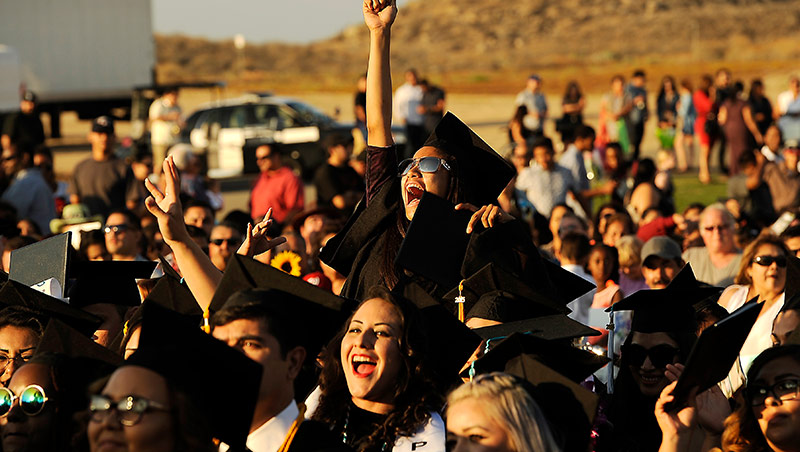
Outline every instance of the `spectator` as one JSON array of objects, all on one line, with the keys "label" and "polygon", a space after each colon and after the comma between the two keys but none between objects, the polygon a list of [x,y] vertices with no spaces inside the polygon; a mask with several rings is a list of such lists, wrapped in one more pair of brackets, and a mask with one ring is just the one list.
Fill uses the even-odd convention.
[{"label": "spectator", "polygon": [[88,207],[91,214],[107,216],[112,210],[121,209],[126,205],[125,198],[132,180],[132,172],[125,162],[115,157],[113,152],[115,143],[114,122],[110,116],[100,116],[93,121],[91,131],[88,136],[92,149],[91,157],[77,164],[73,172],[70,185],[70,202],[74,204],[83,203]]},{"label": "spectator", "polygon": [[424,143],[426,138],[424,124],[424,117],[419,112],[418,108],[422,102],[423,94],[422,88],[419,84],[419,80],[418,75],[415,69],[411,68],[406,71],[405,76],[405,83],[398,88],[395,93],[394,104],[394,119],[399,123],[405,126],[407,142],[404,158],[413,155]]},{"label": "spectator", "polygon": [[775,213],[800,205],[800,174],[797,169],[799,148],[797,143],[788,142],[782,153],[782,162],[769,162],[762,153],[756,153],[754,165],[746,177],[746,186],[751,192],[757,190],[763,183],[767,186]]},{"label": "spectator", "polygon": [[785,140],[800,140],[800,79],[796,76],[791,76],[789,83],[789,89],[779,94],[777,100],[776,119]]},{"label": "spectator", "polygon": [[707,184],[711,182],[710,169],[710,151],[718,137],[718,124],[716,121],[716,114],[713,110],[713,102],[712,98],[714,94],[713,80],[710,75],[706,74],[702,76],[698,90],[693,93],[693,102],[697,116],[694,129],[700,145],[700,151],[699,170],[698,177],[701,183]]},{"label": "spectator", "polygon": [[611,142],[606,144],[603,162],[603,166],[604,176],[609,182],[613,182],[616,188],[610,193],[611,197],[611,201],[621,205],[626,197],[629,189],[627,184],[628,178],[629,164],[625,159],[623,150],[620,144],[616,142]]},{"label": "spectator", "polygon": [[364,181],[348,163],[352,152],[353,143],[351,138],[338,134],[331,134],[324,139],[323,144],[328,156],[326,163],[318,168],[314,177],[314,185],[317,191],[317,207],[333,207],[348,215],[352,212],[364,193]]},{"label": "spectator", "polygon": [[764,85],[761,79],[757,78],[751,81],[750,91],[748,97],[748,103],[750,108],[752,119],[755,123],[757,129],[762,136],[766,134],[767,130],[773,123],[773,109],[769,100],[765,95],[765,90]]},{"label": "spectator", "polygon": [[773,346],[787,345],[792,335],[800,326],[800,307],[796,302],[792,304],[785,304],[792,301],[787,300],[774,320],[771,335]]},{"label": "spectator", "polygon": [[662,79],[661,86],[657,99],[657,105],[658,127],[655,133],[659,139],[662,150],[670,150],[674,148],[675,130],[677,123],[677,105],[680,98],[677,91],[674,78],[668,75]]},{"label": "spectator", "polygon": [[154,162],[160,172],[162,162],[167,154],[167,150],[175,143],[180,130],[183,124],[182,113],[180,106],[178,104],[178,89],[168,89],[161,96],[152,103],[149,110],[149,114],[151,145]]},{"label": "spectator", "polygon": [[791,226],[784,230],[779,237],[783,240],[791,255],[795,256],[800,258],[800,226]]},{"label": "spectator", "polygon": [[607,219],[604,233],[602,235],[602,243],[611,247],[615,247],[617,242],[622,236],[632,234],[633,232],[633,224],[630,216],[626,213],[623,212],[614,214]]},{"label": "spectator", "polygon": [[619,281],[620,289],[625,297],[639,290],[648,288],[642,273],[642,267],[641,252],[644,242],[634,235],[627,235],[622,237],[617,241],[616,246],[618,253],[618,261],[620,270]]},{"label": "spectator", "polygon": [[681,256],[681,250],[678,244],[670,238],[663,236],[656,236],[647,241],[642,248],[641,252],[642,272],[645,282],[650,289],[662,289],[666,287],[683,267],[684,262]]},{"label": "spectator", "polygon": [[773,125],[768,126],[764,134],[764,144],[761,148],[761,152],[768,161],[773,162],[779,162],[783,160],[781,153],[782,145],[783,141],[779,126],[773,124]]},{"label": "spectator", "polygon": [[103,230],[105,235],[105,240],[106,248],[114,261],[148,261],[142,255],[142,232],[140,228],[139,220],[132,211],[122,209],[113,211],[108,217]]},{"label": "spectator", "polygon": [[591,249],[586,267],[594,280],[596,281],[597,289],[593,299],[592,308],[606,308],[619,301],[623,298],[619,285],[619,267],[618,254],[616,248],[603,244],[595,244]]},{"label": "spectator", "polygon": [[630,100],[631,104],[627,109],[626,123],[633,160],[638,160],[640,152],[641,143],[644,136],[644,127],[649,115],[647,102],[646,79],[645,72],[641,70],[636,70],[626,88],[626,98]]},{"label": "spectator", "polygon": [[20,235],[9,239],[6,243],[2,253],[2,269],[7,272],[10,272],[10,261],[12,252],[20,248],[36,243],[38,240],[33,237],[25,235]]},{"label": "spectator", "polygon": [[423,93],[421,101],[417,108],[419,114],[423,116],[423,123],[425,136],[430,135],[434,130],[436,126],[446,111],[445,102],[445,91],[440,87],[432,85],[424,78],[419,83]]},{"label": "spectator", "polygon": [[366,122],[366,75],[362,75],[358,80],[357,85],[357,91],[354,100],[354,105],[355,127],[361,132],[363,140],[366,144],[367,137]]},{"label": "spectator", "polygon": [[257,222],[265,216],[268,210],[272,208],[273,230],[280,231],[282,224],[288,224],[304,207],[304,187],[300,178],[292,172],[291,168],[283,166],[281,148],[275,143],[267,145],[261,145],[255,151],[257,163],[261,172],[255,183],[251,192],[249,205],[251,217]]},{"label": "spectator", "polygon": [[721,204],[713,204],[705,208],[700,219],[700,232],[705,246],[689,248],[683,253],[682,257],[691,264],[697,279],[711,285],[724,287],[732,284],[742,260],[742,251],[736,248],[734,240],[735,220],[728,210]]},{"label": "spectator", "polygon": [[632,105],[631,100],[625,87],[625,81],[623,76],[619,75],[614,75],[611,80],[611,90],[602,97],[600,108],[600,124],[598,136],[598,143],[601,148],[612,142],[619,143],[621,149],[626,155],[629,151],[630,143],[629,136],[625,122],[625,118],[630,111]]},{"label": "spectator", "polygon": [[712,113],[716,122],[715,126],[719,145],[719,155],[718,153],[720,171],[724,174],[728,173],[728,168],[726,164],[725,151],[727,147],[726,134],[718,127],[719,123],[719,115],[720,107],[729,99],[734,98],[733,88],[730,84],[731,74],[728,69],[722,68],[717,71],[715,75],[713,97]]},{"label": "spectator", "polygon": [[133,177],[133,183],[129,185],[126,201],[127,208],[141,217],[145,212],[144,200],[150,195],[145,186],[145,180],[154,172],[154,162],[152,153],[146,150],[137,149],[130,164]]},{"label": "spectator", "polygon": [[684,79],[680,82],[679,93],[679,98],[677,106],[677,114],[681,129],[681,137],[675,142],[675,146],[678,163],[678,170],[682,173],[688,171],[690,167],[694,164],[694,145],[695,123],[697,119],[697,112],[694,106],[692,97],[693,89],[690,79]]},{"label": "spectator", "polygon": [[215,222],[214,217],[215,219],[214,213],[210,205],[201,201],[190,199],[184,205],[184,213],[183,218],[186,225],[191,225],[200,228],[205,231],[206,235],[210,235],[210,234]]},{"label": "spectator", "polygon": [[33,155],[33,165],[39,169],[44,179],[52,191],[56,209],[56,215],[58,218],[61,214],[64,206],[68,203],[69,199],[68,183],[63,181],[58,181],[55,174],[53,157],[51,149],[43,145],[35,148]]},{"label": "spectator", "polygon": [[527,109],[527,113],[523,120],[524,126],[534,135],[539,136],[543,136],[544,123],[547,117],[548,108],[545,97],[541,92],[541,79],[538,75],[534,74],[528,77],[526,88],[518,94],[514,104],[517,106],[524,105]]},{"label": "spectator", "polygon": [[83,259],[90,261],[109,261],[113,259],[108,252],[106,246],[104,231],[100,230],[82,231],[81,236],[79,254]]},{"label": "spectator", "polygon": [[515,145],[515,148],[521,146],[527,147],[532,136],[533,135],[531,131],[524,126],[524,119],[528,113],[527,107],[524,105],[518,105],[513,116],[509,122],[508,130],[509,132],[509,142]]},{"label": "spectator", "polygon": [[32,149],[44,143],[45,137],[42,122],[36,109],[37,97],[32,91],[25,91],[22,95],[20,102],[20,111],[9,115],[5,119],[0,140],[3,149],[9,148],[12,144],[20,142],[29,142]]},{"label": "spectator", "polygon": [[[590,181],[587,175],[583,154],[587,147],[592,145],[594,141],[594,131],[590,126],[582,125],[577,127],[574,133],[574,141],[569,142],[558,161],[559,165],[569,170],[578,191],[583,192],[590,189]],[[577,144],[581,145],[580,149]]]},{"label": "spectator", "polygon": [[552,142],[548,137],[538,138],[534,144],[533,149],[534,159],[537,165],[531,166],[520,173],[517,179],[517,188],[525,191],[528,199],[533,205],[537,213],[545,218],[549,218],[554,205],[566,203],[568,193],[582,201],[580,191],[574,180],[570,171],[554,161],[554,151]]},{"label": "spectator", "polygon": [[215,267],[221,271],[224,272],[230,259],[240,246],[242,241],[242,237],[235,225],[228,223],[222,223],[213,227],[211,232],[208,249],[210,258]]},{"label": "spectator", "polygon": [[562,109],[563,115],[557,122],[556,128],[558,133],[562,135],[562,141],[570,141],[574,138],[576,129],[583,124],[583,111],[585,107],[585,98],[577,82],[573,80],[568,82],[566,90],[562,100]]},{"label": "spectator", "polygon": [[730,160],[729,175],[733,176],[739,173],[738,159],[743,153],[753,149],[753,138],[759,145],[763,144],[763,138],[752,117],[751,108],[747,102],[741,98],[743,87],[742,82],[737,81],[730,92],[732,94],[719,106],[718,120],[723,130],[726,142],[730,151],[729,156]]},{"label": "spectator", "polygon": [[2,150],[2,167],[4,175],[11,181],[10,186],[5,190],[0,198],[14,206],[20,218],[29,218],[34,221],[41,231],[49,231],[49,222],[56,217],[55,202],[50,188],[37,167],[32,166],[33,160],[33,150],[30,143],[24,142],[16,142]]}]

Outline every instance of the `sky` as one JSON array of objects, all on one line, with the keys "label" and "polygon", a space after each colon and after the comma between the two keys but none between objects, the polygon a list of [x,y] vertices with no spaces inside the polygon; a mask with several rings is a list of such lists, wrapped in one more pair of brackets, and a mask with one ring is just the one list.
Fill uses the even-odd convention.
[{"label": "sky", "polygon": [[[333,36],[346,27],[352,25],[362,23],[361,0],[227,0],[223,2],[218,0],[152,0],[153,27],[155,32],[167,34],[179,33],[213,39],[228,39],[237,34],[242,34],[248,42],[259,43],[269,41],[278,41],[294,43],[305,43]],[[410,0],[398,0],[398,7],[406,4]]]}]

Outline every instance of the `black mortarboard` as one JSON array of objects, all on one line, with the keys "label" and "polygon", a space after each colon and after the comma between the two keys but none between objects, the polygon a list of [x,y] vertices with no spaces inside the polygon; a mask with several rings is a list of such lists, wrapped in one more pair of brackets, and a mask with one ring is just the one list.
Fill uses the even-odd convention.
[{"label": "black mortarboard", "polygon": [[458,320],[425,290],[416,283],[404,284],[399,295],[413,302],[420,310],[428,340],[429,355],[433,357],[431,362],[437,372],[445,379],[456,377],[461,369],[481,343],[480,337]]},{"label": "black mortarboard", "polygon": [[157,263],[148,261],[94,261],[92,262],[83,262],[77,265],[77,280],[69,294],[70,304],[78,307],[82,307],[94,304],[105,303],[126,306],[137,306],[141,304],[141,300],[138,288],[136,284],[136,279],[145,279],[150,277]]},{"label": "black mortarboard", "polygon": [[690,264],[686,264],[665,289],[658,289],[640,290],[613,305],[607,311],[617,311],[630,310],[634,311],[631,330],[645,333],[660,332],[675,332],[680,331],[695,332],[697,327],[695,319],[695,312],[694,305],[719,292],[718,288],[701,284],[694,277]]},{"label": "black mortarboard", "polygon": [[59,299],[50,296],[31,288],[20,282],[9,280],[0,289],[0,305],[7,306],[22,306],[32,310],[41,316],[41,320],[44,325],[51,318],[57,318],[89,337],[93,335],[102,322],[100,318],[74,307]]},{"label": "black mortarboard", "polygon": [[673,407],[682,407],[686,405],[691,388],[698,387],[698,394],[725,379],[736,360],[742,347],[761,311],[763,304],[757,303],[755,297],[723,320],[712,325],[705,329],[696,342],[688,358],[684,369],[673,392],[675,399],[669,406],[665,407],[668,411]]},{"label": "black mortarboard", "polygon": [[474,369],[479,373],[496,370],[503,369],[509,361],[524,355],[528,356],[538,361],[574,382],[581,382],[608,363],[608,358],[556,341],[550,341],[528,334],[514,333],[498,343],[483,356],[473,363]]},{"label": "black mortarboard", "polygon": [[[527,272],[526,277],[534,277],[537,282],[534,287],[538,289],[553,290],[553,293],[549,294],[552,299],[561,300],[565,305],[584,295],[597,287],[588,281],[550,261],[545,259],[544,264],[547,274],[548,279],[546,280],[541,276],[531,275]],[[548,280],[550,284],[545,284]]]},{"label": "black mortarboard", "polygon": [[462,291],[457,286],[444,296],[445,305],[452,307],[454,314],[457,310],[457,304],[455,300],[459,293],[464,297],[464,312],[468,314],[465,318],[476,317],[503,322],[515,321],[540,316],[563,313],[568,313],[569,309],[550,298],[541,294],[529,285],[512,274],[493,264],[489,263],[477,272],[463,281]]},{"label": "black mortarboard", "polygon": [[439,122],[424,144],[426,146],[432,146],[442,150],[455,157],[458,170],[459,185],[464,196],[463,202],[469,202],[479,207],[497,202],[497,198],[516,173],[512,165],[499,155],[464,123],[451,112],[447,112]]},{"label": "black mortarboard", "polygon": [[787,260],[787,266],[785,282],[785,301],[781,310],[797,309],[800,304],[800,259],[795,256],[789,256]]},{"label": "black mortarboard", "polygon": [[[262,366],[235,349],[207,334],[178,313],[154,304],[148,304],[144,309],[139,348],[124,364],[144,367],[161,375],[174,386],[183,389],[195,403],[194,408],[198,410],[198,415],[206,419],[211,435],[237,450],[244,450],[259,392],[262,370]],[[209,388],[222,388],[231,394],[227,396],[208,397]]]},{"label": "black mortarboard", "polygon": [[542,339],[549,340],[554,340],[569,339],[587,336],[597,336],[602,333],[562,314],[556,314],[523,320],[505,323],[498,325],[475,329],[472,331],[486,340],[500,338],[505,338],[515,333],[522,333],[529,334]]},{"label": "black mortarboard", "polygon": [[453,287],[461,280],[460,265],[463,259],[469,239],[465,229],[473,213],[456,209],[453,203],[430,193],[424,192],[395,260],[397,265],[433,281],[444,287]]},{"label": "black mortarboard", "polygon": [[179,281],[183,280],[182,276],[175,270],[172,266],[163,256],[159,256],[159,260],[161,268],[165,276],[169,276]]},{"label": "black mortarboard", "polygon": [[66,232],[15,250],[11,254],[9,278],[29,286],[35,285],[51,278],[57,279],[61,289],[60,293],[52,293],[56,297],[63,297],[66,290],[68,266],[72,249],[70,243],[70,232]]},{"label": "black mortarboard", "polygon": [[[107,375],[122,362],[121,357],[107,348],[96,343],[77,330],[57,319],[51,318],[48,322],[41,339],[36,350],[36,355],[47,353],[55,353],[73,359],[92,361],[104,364],[105,369]],[[99,374],[95,379],[99,378]]]}]

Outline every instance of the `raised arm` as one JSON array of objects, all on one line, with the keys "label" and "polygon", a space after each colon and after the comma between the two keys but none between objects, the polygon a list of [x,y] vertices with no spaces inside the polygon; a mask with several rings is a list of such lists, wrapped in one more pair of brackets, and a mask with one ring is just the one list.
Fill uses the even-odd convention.
[{"label": "raised arm", "polygon": [[384,147],[393,145],[391,131],[392,105],[392,85],[390,67],[390,45],[391,27],[397,14],[396,0],[364,0],[363,7],[364,20],[370,31],[370,49],[367,76],[366,105],[368,138],[367,145]]}]

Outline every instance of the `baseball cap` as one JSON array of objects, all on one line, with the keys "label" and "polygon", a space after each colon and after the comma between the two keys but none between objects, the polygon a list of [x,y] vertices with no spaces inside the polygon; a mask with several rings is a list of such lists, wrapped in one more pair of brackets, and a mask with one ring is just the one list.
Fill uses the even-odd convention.
[{"label": "baseball cap", "polygon": [[784,143],[784,149],[791,149],[795,150],[800,149],[800,142],[797,141],[799,140],[789,139],[791,140],[786,140]]},{"label": "baseball cap", "polygon": [[652,238],[646,242],[642,248],[640,256],[643,264],[649,256],[656,256],[665,259],[681,259],[681,248],[675,241],[665,236],[658,236]]},{"label": "baseball cap", "polygon": [[35,93],[29,90],[25,90],[21,97],[23,101],[35,102],[34,103],[37,101],[37,97]]},{"label": "baseball cap", "polygon": [[105,115],[96,118],[93,122],[91,131],[97,133],[114,134],[114,121],[112,117]]},{"label": "baseball cap", "polygon": [[532,74],[527,78],[530,80],[532,80],[541,81],[541,77],[537,74]]}]

